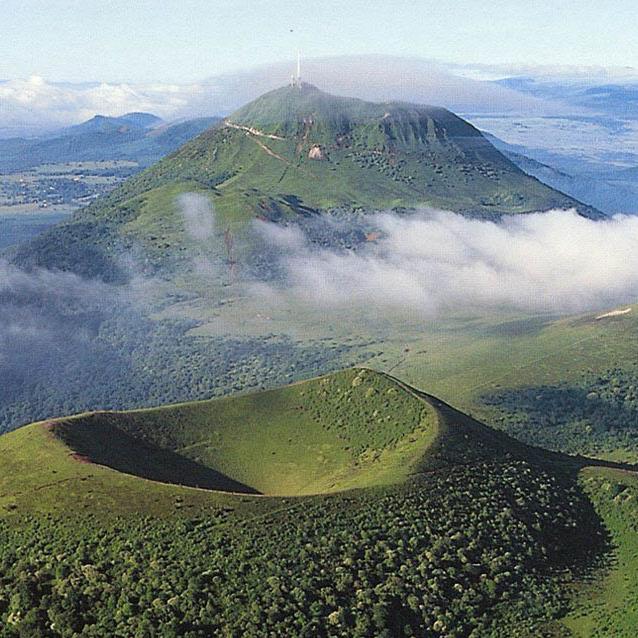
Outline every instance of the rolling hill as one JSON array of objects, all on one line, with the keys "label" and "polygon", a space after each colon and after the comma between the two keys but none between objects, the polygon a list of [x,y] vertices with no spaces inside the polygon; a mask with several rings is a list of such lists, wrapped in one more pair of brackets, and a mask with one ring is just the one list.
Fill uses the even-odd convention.
[{"label": "rolling hill", "polygon": [[[28,452],[40,458],[56,454],[59,458],[43,471],[41,478],[48,479],[50,470],[57,466],[82,475],[111,468],[104,476],[116,477],[117,473],[179,486],[197,487],[217,491],[275,496],[295,496],[337,492],[358,487],[369,487],[401,483],[419,473],[456,465],[494,460],[533,459],[542,463],[576,463],[568,457],[539,451],[484,426],[434,398],[413,389],[388,375],[357,368],[254,394],[126,412],[97,412],[32,424],[2,436],[2,493],[24,493],[13,481],[21,481],[24,471],[36,473],[29,480],[36,480],[42,469],[22,465],[23,452],[15,455],[13,447],[27,448],[44,444],[45,450]],[[51,503],[58,508],[65,498],[60,492]]]},{"label": "rolling hill", "polygon": [[39,138],[18,138],[0,139],[0,174],[27,171],[43,164],[55,164],[73,162],[124,160],[135,162],[142,168],[147,167],[178,148],[192,138],[219,122],[220,118],[210,117],[168,123],[149,113],[129,113],[119,117],[96,116],[85,122]]},{"label": "rolling hill", "polygon": [[[272,391],[148,410],[89,413],[37,423],[0,437],[0,535],[3,577],[0,581],[0,618],[9,635],[125,634],[199,636],[209,635],[382,636],[411,635],[487,636],[544,635],[568,609],[566,582],[606,551],[601,520],[578,482],[578,474],[588,461],[523,445],[387,375],[367,369],[351,369]],[[592,481],[616,469],[590,469]]]},{"label": "rolling hill", "polygon": [[133,112],[117,117],[96,115],[91,119],[76,125],[62,129],[62,134],[71,135],[100,132],[124,131],[127,129],[151,129],[159,126],[163,124],[162,119],[150,113],[138,112]]},{"label": "rolling hill", "polygon": [[308,84],[273,90],[235,112],[221,126],[210,129],[141,174],[134,177],[106,197],[18,251],[15,261],[24,266],[40,265],[116,279],[118,269],[114,255],[120,251],[134,249],[142,254],[147,268],[157,269],[177,266],[189,246],[176,197],[184,192],[196,192],[210,197],[219,227],[241,234],[247,232],[247,222],[257,217],[279,221],[336,209],[374,210],[431,206],[478,216],[496,217],[506,214],[575,207],[583,214],[598,218],[602,214],[528,176],[500,153],[474,127],[445,109],[399,103],[378,104],[329,95]]}]

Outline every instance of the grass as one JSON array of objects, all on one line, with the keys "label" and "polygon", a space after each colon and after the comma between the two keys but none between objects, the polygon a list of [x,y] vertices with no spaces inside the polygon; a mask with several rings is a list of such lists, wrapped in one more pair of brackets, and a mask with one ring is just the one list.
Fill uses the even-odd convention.
[{"label": "grass", "polygon": [[[278,390],[240,397],[124,413],[93,413],[24,427],[0,438],[0,508],[8,516],[34,512],[142,513],[161,516],[197,511],[214,512],[227,507],[250,514],[276,508],[278,499],[265,499],[254,496],[237,496],[221,491],[300,495],[403,481],[431,440],[435,429],[432,410],[416,399],[399,394],[394,382],[368,372],[350,372]],[[405,431],[397,430],[392,439],[371,437],[369,446],[365,444],[369,415],[361,406],[371,388],[380,394],[392,389],[397,393],[378,404],[383,417],[390,413],[395,421],[401,416],[400,405],[405,399]],[[344,410],[340,415],[347,420],[340,430],[329,429],[338,406],[328,406],[326,414],[320,414],[325,387],[333,387],[353,395],[352,410]],[[197,483],[210,489],[192,489]],[[358,445],[356,454],[349,443]]]},{"label": "grass", "polygon": [[391,379],[366,370],[351,370],[280,389],[232,398],[178,405],[126,413],[98,413],[71,418],[53,424],[53,432],[83,457],[130,474],[233,492],[254,492],[271,495],[304,495],[399,482],[405,479],[434,437],[436,417],[432,409],[417,397],[404,391]]},{"label": "grass", "polygon": [[184,233],[184,218],[179,206],[179,196],[184,193],[205,193],[201,187],[191,182],[177,182],[153,189],[134,201],[138,214],[123,225],[120,231],[125,240],[133,245],[143,244],[149,257],[156,260],[160,259],[174,248],[182,246],[192,254],[195,248],[195,242]]},{"label": "grass", "polygon": [[563,318],[540,314],[530,314],[500,311],[478,317],[471,314],[446,316],[433,321],[424,321],[409,315],[382,315],[376,319],[366,308],[331,309],[327,312],[300,304],[287,304],[278,299],[271,302],[228,292],[224,305],[216,306],[212,297],[208,303],[184,304],[165,310],[165,315],[195,319],[203,324],[193,333],[202,336],[227,332],[253,336],[274,333],[290,334],[301,340],[323,339],[328,343],[348,342],[355,334],[364,338],[377,353],[366,363],[371,367],[388,372],[415,387],[426,387],[431,393],[488,423],[493,421],[494,411],[482,402],[482,396],[502,389],[579,382],[588,375],[603,372],[617,365],[622,367],[633,363],[638,355],[638,343],[633,337],[638,331],[638,305],[626,315],[596,321],[599,312]]},{"label": "grass", "polygon": [[[479,322],[469,322],[454,329],[454,325],[448,324],[449,330],[442,329],[436,342],[433,336],[412,348],[396,368],[396,373],[410,383],[429,381],[427,387],[463,408],[475,407],[475,401],[480,395],[500,387],[521,387],[531,383],[535,385],[577,380],[589,371],[607,369],[616,362],[630,361],[636,356],[631,336],[638,328],[638,319],[635,308],[631,314],[610,320],[596,321],[594,314],[559,320],[543,319],[530,320],[527,327],[516,334],[509,333],[506,329],[510,322],[497,318],[487,318]],[[417,349],[422,344],[428,351],[426,356],[418,356]]]},{"label": "grass", "polygon": [[60,439],[53,435],[46,423],[38,423],[15,431],[0,437],[0,506],[3,516],[11,518],[31,513],[72,515],[82,513],[99,517],[117,514],[144,514],[161,517],[200,512],[215,516],[223,512],[259,513],[277,505],[262,499],[239,499],[223,493],[195,489],[147,480],[120,472],[105,466],[83,462]]},{"label": "grass", "polygon": [[[226,334],[255,337],[286,333],[299,340],[325,343],[326,348],[339,343],[352,343],[355,334],[366,346],[351,352],[351,357],[366,354],[353,362],[387,372],[415,387],[426,387],[435,395],[484,422],[532,442],[534,426],[541,427],[539,414],[557,417],[554,437],[549,422],[545,422],[544,439],[535,441],[539,445],[622,462],[636,462],[638,451],[635,435],[634,402],[632,398],[638,352],[638,306],[626,314],[597,319],[603,310],[565,318],[503,311],[478,316],[457,314],[428,321],[406,314],[372,314],[368,308],[358,306],[325,310],[282,299],[252,298],[228,287],[222,294],[223,304],[208,291],[201,292],[204,299],[166,308],[163,316],[194,319],[200,324],[192,333],[199,336]],[[581,421],[575,401],[579,395],[583,398],[608,378],[623,380],[614,397],[609,391],[596,402],[596,411],[607,411],[605,420]],[[569,406],[562,399],[545,411],[541,399],[545,394],[560,397],[572,396]],[[512,396],[506,405],[496,397]]]},{"label": "grass", "polygon": [[215,511],[228,505],[250,515],[276,507],[278,499],[265,499],[258,494],[281,497],[310,495],[400,484],[419,472],[481,460],[533,459],[546,464],[553,456],[537,452],[475,422],[441,402],[407,386],[389,376],[366,369],[352,369],[282,388],[248,395],[137,411],[88,413],[29,425],[0,438],[0,505],[7,516],[30,511],[53,512],[80,509],[119,513],[133,512],[162,515],[189,510]]},{"label": "grass", "polygon": [[600,568],[593,581],[581,587],[575,601],[575,609],[562,621],[577,638],[631,638],[636,635],[638,624],[638,548],[636,541],[638,530],[638,478],[636,474],[605,468],[586,468],[582,473],[582,483],[609,532],[612,548],[611,559],[604,568]]},{"label": "grass", "polygon": [[[357,367],[271,391],[145,410],[89,413],[33,424],[0,437],[0,530],[9,552],[28,545],[24,569],[42,598],[24,599],[7,594],[0,612],[17,628],[46,626],[52,616],[33,612],[34,608],[67,608],[59,627],[97,621],[66,598],[57,596],[57,588],[76,569],[94,576],[124,569],[127,583],[139,578],[144,595],[158,608],[163,601],[152,565],[163,562],[162,575],[170,574],[171,605],[185,606],[177,615],[191,614],[198,574],[210,575],[209,566],[200,566],[203,550],[224,578],[205,582],[207,601],[207,622],[269,626],[282,625],[289,614],[261,616],[271,603],[273,583],[289,583],[298,564],[300,589],[326,598],[318,613],[335,619],[333,593],[337,591],[344,609],[354,609],[339,622],[355,623],[357,618],[371,618],[377,577],[392,601],[409,599],[413,614],[401,606],[375,620],[383,628],[399,622],[427,628],[446,622],[464,636],[472,626],[489,626],[497,617],[488,612],[493,605],[501,627],[529,627],[528,635],[560,609],[562,597],[558,571],[601,550],[599,521],[574,480],[586,461],[524,445],[384,373]],[[103,636],[115,620],[135,616],[135,610],[111,591],[98,605]],[[618,589],[632,563],[620,562],[621,575],[609,581],[609,623],[634,587]],[[113,560],[93,547],[96,535],[142,554],[126,561]],[[625,548],[636,558],[622,519],[617,521]],[[187,564],[188,592],[175,598]],[[354,590],[367,590],[365,606],[356,607]],[[625,490],[612,487],[613,498],[634,499]],[[0,582],[3,591],[14,592],[13,576]],[[52,573],[51,550],[65,565]],[[250,605],[239,592],[254,591],[260,594]],[[277,594],[277,607],[291,600],[286,590]],[[337,574],[335,585],[323,586],[326,574]],[[583,487],[594,495],[602,492],[585,479]],[[515,604],[501,609],[507,594]],[[419,597],[432,596],[419,608]]]}]

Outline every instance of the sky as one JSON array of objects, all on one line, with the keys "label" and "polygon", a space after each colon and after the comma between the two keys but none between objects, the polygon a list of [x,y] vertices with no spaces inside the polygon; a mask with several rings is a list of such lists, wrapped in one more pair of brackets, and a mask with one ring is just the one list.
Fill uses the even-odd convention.
[{"label": "sky", "polygon": [[294,58],[298,47],[308,57],[332,55],[378,53],[436,59],[454,63],[493,64],[638,66],[638,45],[635,38],[636,12],[635,0],[483,0],[311,0],[161,0],[0,0],[0,79],[26,78],[36,74],[50,81],[157,82],[186,83],[251,66]]}]

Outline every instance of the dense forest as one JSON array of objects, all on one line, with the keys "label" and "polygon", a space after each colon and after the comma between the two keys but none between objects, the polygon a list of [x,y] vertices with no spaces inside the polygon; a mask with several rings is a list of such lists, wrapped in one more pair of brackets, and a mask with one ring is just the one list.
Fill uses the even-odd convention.
[{"label": "dense forest", "polygon": [[506,463],[490,462],[447,468],[397,487],[299,499],[281,499],[281,507],[269,514],[230,525],[215,517],[180,516],[172,520],[128,518],[101,520],[98,515],[18,519],[0,527],[0,544],[5,548],[0,558],[0,633],[3,637],[74,636],[189,636],[343,636],[375,638],[405,636],[511,636],[515,626],[518,635],[539,636],[539,627],[564,609],[566,601],[560,587],[604,545],[604,534],[592,509],[571,477],[547,473],[541,467],[521,461]]},{"label": "dense forest", "polygon": [[158,405],[174,402],[207,398],[244,390],[278,386],[299,379],[341,368],[350,363],[353,357],[365,357],[365,341],[347,344],[297,342],[288,337],[275,336],[255,338],[195,337],[186,333],[198,324],[188,321],[157,321],[130,312],[120,315],[114,314],[99,322],[89,339],[74,342],[72,332],[66,343],[45,344],[45,348],[56,348],[50,353],[35,352],[25,364],[10,371],[0,388],[0,432],[36,420],[94,409],[122,409]]},{"label": "dense forest", "polygon": [[496,417],[490,421],[523,441],[548,448],[576,454],[595,455],[621,451],[633,458],[638,454],[638,363],[630,366],[613,368],[599,375],[589,375],[577,384],[564,383],[507,390],[482,398],[485,404],[496,409]]}]

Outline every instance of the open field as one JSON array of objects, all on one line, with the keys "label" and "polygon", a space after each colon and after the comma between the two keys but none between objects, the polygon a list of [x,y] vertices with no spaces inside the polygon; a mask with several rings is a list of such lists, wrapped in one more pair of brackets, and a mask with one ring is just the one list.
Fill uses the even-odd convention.
[{"label": "open field", "polygon": [[77,209],[87,205],[99,197],[110,191],[140,169],[135,162],[121,160],[115,161],[72,162],[56,164],[44,164],[25,171],[0,175],[0,214],[46,213],[62,207],[69,210]]},{"label": "open field", "polygon": [[[367,354],[363,359],[368,366],[388,372],[415,386],[431,388],[434,394],[489,423],[527,441],[574,453],[578,452],[616,460],[635,461],[638,457],[638,407],[634,392],[638,379],[635,362],[638,355],[638,311],[632,305],[563,318],[549,315],[511,312],[470,313],[434,318],[420,317],[358,306],[321,308],[282,297],[246,294],[239,286],[212,286],[194,277],[190,283],[193,297],[165,307],[157,317],[186,318],[199,324],[190,334],[200,337],[237,336],[260,338],[274,334],[287,334],[296,340],[327,344],[353,344],[363,337]],[[354,347],[350,356],[362,355]]]}]

